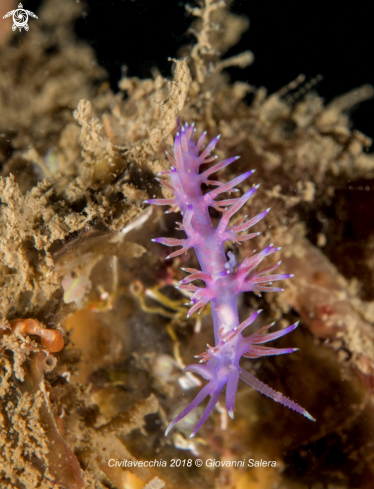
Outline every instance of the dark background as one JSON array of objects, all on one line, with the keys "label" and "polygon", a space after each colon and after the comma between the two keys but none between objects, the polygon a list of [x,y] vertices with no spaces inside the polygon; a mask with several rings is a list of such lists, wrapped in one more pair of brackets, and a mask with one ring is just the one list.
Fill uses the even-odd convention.
[{"label": "dark background", "polygon": [[[244,35],[240,43],[228,52],[227,57],[249,48],[255,54],[255,63],[245,70],[235,69],[229,70],[233,80],[244,80],[255,86],[264,86],[272,93],[303,73],[310,79],[321,73],[323,81],[318,84],[317,90],[327,101],[365,83],[374,83],[373,29],[374,25],[374,3],[360,0],[344,5],[335,1],[291,2],[235,0],[232,4],[231,11],[250,17],[250,28]],[[123,66],[128,66],[127,76],[149,77],[151,68],[156,66],[164,76],[170,76],[171,65],[166,58],[176,56],[179,45],[192,42],[193,38],[186,33],[192,19],[186,12],[184,6],[188,2],[175,0],[88,0],[83,2],[84,12],[75,27],[76,34],[90,43],[96,51],[99,61],[109,72],[112,88],[116,90]],[[369,101],[358,107],[352,115],[355,126],[369,136],[374,137],[374,126],[373,121],[374,101]],[[36,13],[41,0],[24,0],[24,6]]]}]

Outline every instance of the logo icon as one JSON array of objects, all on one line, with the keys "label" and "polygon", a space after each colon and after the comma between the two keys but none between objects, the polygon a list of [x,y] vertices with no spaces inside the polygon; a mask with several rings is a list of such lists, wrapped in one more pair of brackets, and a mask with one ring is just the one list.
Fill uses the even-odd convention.
[{"label": "logo icon", "polygon": [[29,30],[28,21],[28,17],[30,16],[37,19],[39,18],[32,12],[24,9],[23,10],[23,6],[21,2],[18,6],[18,9],[9,12],[3,17],[4,19],[13,16],[13,23],[12,30],[14,31],[18,28],[21,33],[22,28],[23,28],[27,31]]}]

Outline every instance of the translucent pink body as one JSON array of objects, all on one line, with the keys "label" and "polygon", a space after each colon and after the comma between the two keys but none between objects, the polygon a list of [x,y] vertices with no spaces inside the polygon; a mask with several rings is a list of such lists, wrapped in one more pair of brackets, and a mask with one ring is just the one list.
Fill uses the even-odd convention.
[{"label": "translucent pink body", "polygon": [[[193,292],[188,316],[197,311],[201,312],[210,301],[214,326],[215,345],[199,356],[201,363],[188,366],[185,370],[199,374],[208,382],[194,399],[170,424],[166,433],[209,395],[210,399],[200,420],[192,432],[191,437],[195,435],[219,400],[222,391],[226,384],[226,404],[229,415],[232,419],[239,378],[255,389],[312,420],[308,412],[297,404],[264,384],[239,366],[240,357],[255,358],[294,352],[294,348],[277,349],[258,345],[276,339],[294,330],[298,323],[274,333],[264,334],[273,324],[266,326],[250,336],[244,337],[241,332],[253,322],[261,311],[256,312],[240,325],[238,316],[237,299],[239,294],[248,291],[278,292],[284,289],[271,286],[271,282],[291,278],[288,274],[264,275],[276,269],[279,263],[260,270],[255,270],[265,257],[279,250],[271,245],[260,252],[247,257],[239,264],[232,253],[224,254],[224,243],[229,240],[238,242],[253,238],[260,233],[240,235],[267,215],[269,209],[246,221],[247,215],[230,226],[230,220],[256,191],[259,186],[255,186],[240,197],[215,200],[221,194],[236,191],[235,186],[253,174],[251,170],[227,183],[211,180],[210,176],[235,161],[238,157],[229,158],[201,172],[200,166],[215,160],[210,154],[219,140],[219,135],[202,150],[205,133],[195,142],[193,125],[184,125],[176,135],[174,146],[174,158],[167,154],[172,166],[171,170],[160,172],[170,177],[170,183],[159,178],[159,182],[174,192],[174,199],[153,199],[145,202],[157,205],[172,205],[171,211],[180,210],[184,221],[176,228],[186,233],[187,239],[158,238],[153,241],[169,246],[182,246],[179,250],[169,254],[168,259],[186,252],[190,248],[194,249],[202,271],[188,268],[183,270],[191,274],[181,281],[179,288]],[[217,228],[213,224],[208,211],[210,206],[224,212]],[[202,183],[216,187],[205,195],[201,188]],[[198,279],[205,282],[206,287],[198,287],[190,283]]]}]

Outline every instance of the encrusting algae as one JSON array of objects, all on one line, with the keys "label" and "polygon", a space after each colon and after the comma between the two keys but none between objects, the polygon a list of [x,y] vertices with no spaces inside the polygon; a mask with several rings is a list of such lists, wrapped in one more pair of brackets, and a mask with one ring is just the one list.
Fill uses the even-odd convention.
[{"label": "encrusting algae", "polygon": [[[82,7],[72,0],[45,1],[26,37],[16,33],[19,44],[12,46],[12,32],[0,32],[0,79],[0,234],[0,364],[1,368],[0,479],[1,487],[135,488],[306,488],[318,483],[330,488],[373,487],[372,451],[374,363],[374,289],[364,295],[348,272],[351,260],[333,251],[345,236],[333,219],[338,200],[348,206],[348,189],[374,180],[374,156],[366,151],[372,140],[350,126],[347,110],[373,96],[373,87],[365,85],[325,105],[315,90],[301,90],[302,96],[292,96],[303,84],[302,78],[272,94],[243,82],[231,83],[225,69],[231,66],[247,67],[254,59],[250,51],[231,58],[222,58],[248,27],[248,19],[231,14],[223,0],[207,0],[191,8],[193,45],[181,47],[180,59],[170,60],[173,77],[168,81],[155,70],[151,79],[122,78],[117,95],[112,92],[90,48],[73,37],[72,26]],[[302,351],[286,358],[243,360],[241,367],[303,406],[318,420],[313,424],[243,386],[238,390],[234,422],[219,402],[194,439],[187,438],[203,412],[197,408],[164,438],[165,427],[194,398],[205,382],[191,373],[181,371],[207,343],[213,344],[209,310],[198,321],[182,304],[191,300],[191,293],[172,287],[185,278],[180,268],[198,266],[192,250],[165,262],[165,251],[149,242],[162,234],[179,240],[173,217],[144,206],[143,200],[173,198],[169,189],[161,189],[153,177],[170,168],[163,151],[171,151],[178,120],[195,121],[197,133],[222,134],[216,153],[220,161],[240,154],[242,158],[221,173],[226,182],[256,168],[256,183],[262,183],[253,202],[237,216],[256,215],[271,206],[272,212],[256,226],[261,235],[248,242],[232,244],[224,250],[242,258],[274,241],[282,250],[280,274],[296,274],[283,293],[259,297],[247,292],[237,306],[242,319],[263,308],[263,325],[278,320],[282,328],[301,320],[299,328],[292,333],[292,346]],[[368,272],[373,277],[372,241],[361,234],[356,243],[362,250]],[[276,467],[260,465],[252,467],[220,463],[246,459],[276,461]],[[167,461],[163,464],[108,464],[108,460]],[[325,210],[330,209],[330,227],[320,217]],[[176,458],[191,464],[178,468],[171,466]],[[290,347],[289,340],[278,339],[277,348]],[[215,226],[221,214],[215,210],[210,213]],[[305,216],[321,226],[308,227]],[[243,194],[251,189],[251,183],[242,184]],[[196,458],[203,460],[202,468],[195,465]],[[221,462],[207,466],[207,459]]]}]

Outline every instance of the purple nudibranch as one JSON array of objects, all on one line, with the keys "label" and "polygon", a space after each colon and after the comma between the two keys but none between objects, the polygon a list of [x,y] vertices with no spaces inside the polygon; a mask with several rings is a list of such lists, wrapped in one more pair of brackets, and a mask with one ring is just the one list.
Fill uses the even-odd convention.
[{"label": "purple nudibranch", "polygon": [[[204,171],[200,171],[200,165],[215,161],[215,157],[209,156],[221,136],[216,137],[203,149],[205,131],[196,143],[194,124],[179,126],[174,143],[174,157],[166,153],[172,165],[171,169],[160,173],[170,177],[171,183],[158,178],[161,184],[173,191],[175,197],[166,199],[149,199],[146,203],[158,205],[172,205],[170,212],[179,210],[184,218],[178,229],[186,233],[187,239],[157,238],[153,241],[169,246],[182,246],[166,258],[172,258],[186,252],[189,248],[194,248],[202,271],[189,268],[183,269],[189,276],[182,280],[178,288],[193,292],[188,317],[198,310],[200,314],[207,303],[211,303],[214,331],[215,345],[200,355],[200,364],[191,364],[184,370],[198,374],[208,381],[192,402],[172,421],[166,431],[166,436],[174,425],[187,415],[209,395],[210,399],[202,416],[190,436],[193,437],[205,421],[219,400],[222,390],[226,384],[226,404],[229,415],[232,419],[239,378],[250,386],[274,400],[314,421],[313,417],[302,407],[263,383],[239,366],[240,357],[254,358],[290,353],[297,349],[291,348],[278,349],[259,345],[281,337],[295,329],[298,323],[276,332],[264,334],[274,323],[264,327],[250,336],[243,337],[242,331],[254,321],[261,311],[254,312],[244,323],[239,323],[237,300],[239,294],[246,291],[267,292],[278,292],[284,289],[271,286],[272,282],[293,277],[288,274],[266,274],[276,269],[280,263],[255,271],[265,257],[280,250],[271,244],[257,254],[250,254],[239,264],[231,251],[225,256],[224,243],[229,240],[239,242],[253,238],[260,233],[240,235],[268,215],[269,208],[248,221],[246,215],[230,227],[229,221],[246,203],[260,185],[254,186],[240,197],[219,200],[215,200],[220,194],[235,191],[236,186],[255,172],[250,170],[226,183],[210,179],[211,175],[235,161],[239,157],[231,157],[210,167]],[[224,213],[217,227],[213,225],[208,211],[210,206]],[[201,189],[202,184],[217,187],[204,194]],[[190,284],[195,280],[202,280],[207,285],[203,288]]]}]

